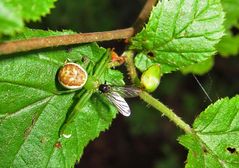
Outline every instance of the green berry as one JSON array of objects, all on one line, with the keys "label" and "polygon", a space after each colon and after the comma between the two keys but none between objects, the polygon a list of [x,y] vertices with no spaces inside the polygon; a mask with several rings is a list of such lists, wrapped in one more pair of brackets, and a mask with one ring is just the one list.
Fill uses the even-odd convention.
[{"label": "green berry", "polygon": [[143,73],[141,77],[141,83],[145,90],[149,92],[152,92],[156,90],[160,83],[161,73],[160,65],[159,64],[155,64],[151,66],[144,72]]}]

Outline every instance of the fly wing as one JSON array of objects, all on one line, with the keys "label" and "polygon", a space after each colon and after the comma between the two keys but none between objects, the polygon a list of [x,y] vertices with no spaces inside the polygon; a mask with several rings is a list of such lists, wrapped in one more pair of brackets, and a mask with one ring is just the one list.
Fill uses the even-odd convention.
[{"label": "fly wing", "polygon": [[139,96],[139,95],[141,91],[142,90],[134,86],[130,86],[118,87],[114,86],[113,88],[112,86],[112,91],[119,93],[122,97],[127,98],[131,98]]},{"label": "fly wing", "polygon": [[126,101],[125,100],[119,93],[115,92],[109,92],[111,93],[107,93],[106,96],[109,101],[113,104],[114,104],[118,111],[120,113],[125,116],[130,116],[131,112],[131,111]]}]

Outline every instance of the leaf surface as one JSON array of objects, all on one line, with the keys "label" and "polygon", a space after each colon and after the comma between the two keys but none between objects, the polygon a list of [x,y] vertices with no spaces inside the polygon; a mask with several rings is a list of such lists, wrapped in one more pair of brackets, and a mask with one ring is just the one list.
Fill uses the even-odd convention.
[{"label": "leaf surface", "polygon": [[190,65],[182,69],[181,68],[181,72],[184,74],[188,74],[191,73],[197,75],[203,75],[208,72],[210,71],[214,64],[214,57],[210,57],[210,58],[206,60],[196,64]]},{"label": "leaf surface", "polygon": [[218,51],[222,56],[226,57],[231,56],[235,56],[238,54],[239,50],[239,37],[236,33],[236,35],[232,35],[236,32],[238,32],[239,26],[239,1],[237,0],[222,0],[221,3],[222,1],[223,8],[226,14],[224,25],[226,29],[226,34],[217,45],[216,47]]},{"label": "leaf surface", "polygon": [[[112,120],[116,115],[116,110],[103,95],[94,89],[89,91],[85,89],[69,93],[58,83],[57,76],[57,72],[67,59],[74,61],[82,65],[87,71],[90,77],[96,70],[97,65],[101,64],[101,60],[106,56],[107,51],[94,43],[90,44],[74,46],[70,49],[61,48],[41,50],[41,51],[17,54],[13,57],[1,57],[0,62],[0,114],[0,147],[0,167],[72,167],[82,154],[84,148],[89,142],[97,137],[101,131],[106,130],[110,125]],[[105,70],[101,76],[94,76],[101,82],[106,81],[113,84],[118,84],[123,82],[123,76],[118,70]],[[24,37],[38,36],[67,34],[67,32],[46,32],[38,30],[24,30],[26,31],[15,39],[20,39]],[[74,111],[77,113],[70,123],[65,123],[70,115]],[[108,62],[103,62],[105,67],[108,67]],[[65,135],[61,134],[62,128]],[[62,125],[66,126],[64,130]],[[118,82],[111,81],[114,80]]]},{"label": "leaf surface", "polygon": [[227,34],[229,35],[224,36],[220,42],[220,43],[217,44],[217,49],[220,54],[224,57],[233,56],[237,56],[237,55],[239,51],[239,35],[234,36],[229,33]]},{"label": "leaf surface", "polygon": [[207,60],[211,56],[216,52],[214,45],[218,43],[223,34],[223,20],[224,14],[219,0],[176,0],[174,1],[165,0],[158,2],[157,6],[153,9],[148,23],[145,28],[132,39],[131,49],[138,51],[139,55],[145,54],[152,62],[161,64],[163,73],[167,73],[189,65]]},{"label": "leaf surface", "polygon": [[24,26],[24,21],[28,21],[33,20],[33,21],[40,20],[40,17],[45,15],[49,13],[50,9],[54,7],[54,2],[57,0],[42,0],[44,1],[38,0],[25,0],[24,2],[20,0],[10,0],[12,1],[6,0],[1,0],[0,5],[0,34],[12,35],[16,32],[23,30]]},{"label": "leaf surface", "polygon": [[239,164],[239,128],[238,124],[239,120],[239,96],[236,96],[230,99],[226,98],[222,99],[211,105],[203,112],[200,115],[194,122],[193,127],[195,131],[195,135],[187,135],[180,137],[180,143],[189,149],[186,167],[209,167],[207,168],[216,167],[220,168],[229,167],[237,167]]},{"label": "leaf surface", "polygon": [[222,5],[224,10],[226,14],[226,18],[224,24],[226,29],[228,30],[233,26],[238,26],[239,22],[239,11],[238,13],[239,7],[239,1],[235,0],[221,0]]}]

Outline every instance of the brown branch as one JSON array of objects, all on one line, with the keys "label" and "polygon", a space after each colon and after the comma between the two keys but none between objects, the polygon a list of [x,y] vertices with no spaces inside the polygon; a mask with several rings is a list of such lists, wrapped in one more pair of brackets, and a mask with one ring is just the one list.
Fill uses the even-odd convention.
[{"label": "brown branch", "polygon": [[67,45],[85,43],[90,42],[103,41],[107,41],[117,39],[123,39],[128,38],[132,36],[134,32],[134,28],[128,28],[124,29],[102,32],[82,33],[69,35],[51,36],[46,37],[34,38],[23,40],[14,41],[6,42],[0,44],[0,55],[5,54],[9,54],[18,52],[29,51],[31,50],[44,48],[51,47],[63,46]]},{"label": "brown branch", "polygon": [[20,52],[28,51],[32,50],[45,48],[50,47],[64,46],[74,44],[86,43],[91,42],[107,41],[119,39],[126,39],[131,37],[142,28],[143,25],[148,18],[149,15],[152,9],[152,7],[156,2],[156,0],[147,0],[136,21],[132,27],[123,29],[108,31],[101,32],[83,33],[68,35],[53,36],[34,38],[24,40],[12,41],[0,43],[0,55],[9,54]]},{"label": "brown branch", "polygon": [[153,6],[156,4],[157,0],[147,0],[145,4],[137,18],[134,24],[133,25],[133,26],[135,33],[141,30],[148,18],[151,12]]}]

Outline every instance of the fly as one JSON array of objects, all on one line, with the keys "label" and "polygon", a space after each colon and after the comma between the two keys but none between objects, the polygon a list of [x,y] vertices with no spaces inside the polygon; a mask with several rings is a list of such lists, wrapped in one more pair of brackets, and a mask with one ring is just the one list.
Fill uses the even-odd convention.
[{"label": "fly", "polygon": [[127,103],[124,98],[130,98],[137,97],[141,91],[139,88],[132,86],[126,86],[122,87],[112,86],[105,84],[101,84],[99,87],[99,89],[107,98],[112,104],[114,104],[118,111],[120,113],[125,116],[130,116],[131,112],[131,111],[128,104]]}]

